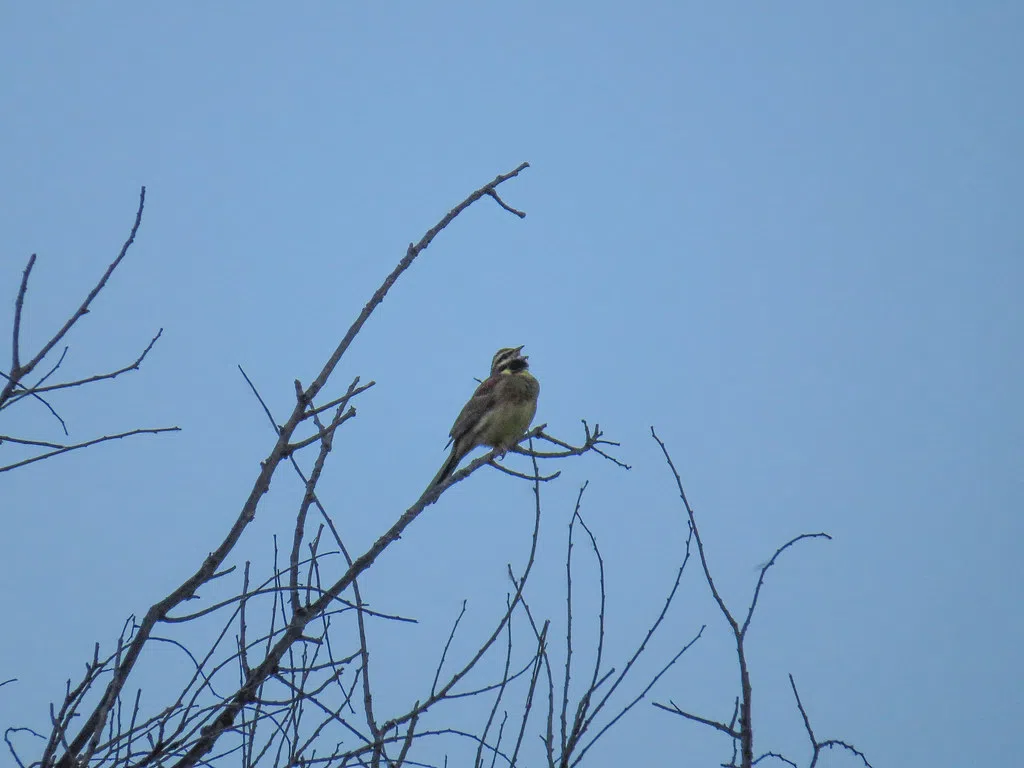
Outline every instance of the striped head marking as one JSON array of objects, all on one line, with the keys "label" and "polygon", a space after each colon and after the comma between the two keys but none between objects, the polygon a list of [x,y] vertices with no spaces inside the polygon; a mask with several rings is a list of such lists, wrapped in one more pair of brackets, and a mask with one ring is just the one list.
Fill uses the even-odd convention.
[{"label": "striped head marking", "polygon": [[501,373],[509,374],[518,372],[528,368],[527,357],[521,354],[521,351],[525,345],[513,348],[503,348],[498,350],[495,354],[492,360],[491,371],[491,376]]}]

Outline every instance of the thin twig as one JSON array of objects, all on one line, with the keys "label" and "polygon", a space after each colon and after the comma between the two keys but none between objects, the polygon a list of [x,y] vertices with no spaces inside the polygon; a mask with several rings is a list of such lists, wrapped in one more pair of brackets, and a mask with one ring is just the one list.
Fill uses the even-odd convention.
[{"label": "thin twig", "polygon": [[[129,235],[118,255],[110,264],[105,272],[76,311],[61,328],[26,365],[16,365],[12,370],[6,385],[0,392],[0,406],[6,401],[22,378],[30,373],[63,338],[81,317],[88,313],[91,303],[105,286],[114,271],[125,257],[135,238],[141,223],[145,202],[146,187],[140,189],[139,203],[134,222]],[[23,288],[19,291],[20,301],[16,303],[16,329],[20,324],[20,304],[24,296],[24,288],[27,284],[29,268],[27,268],[22,281]],[[30,260],[30,266],[35,260],[35,254]]]},{"label": "thin twig", "polygon": [[461,609],[453,625],[440,657],[431,688],[431,696],[436,695],[437,686],[439,679],[446,657],[459,625],[466,612],[467,602],[464,598]]},{"label": "thin twig", "polygon": [[810,534],[801,534],[795,537],[777,549],[768,562],[761,568],[759,578],[751,601],[749,605],[747,615],[740,631],[744,636],[749,627],[767,571],[773,566],[780,555],[787,549],[802,540],[806,539],[823,538],[831,541],[832,537],[829,534],[822,532]]},{"label": "thin twig", "polygon": [[802,703],[792,674],[788,674],[789,679],[793,693],[813,750],[812,758],[809,768],[815,768],[822,749],[827,748],[831,749],[837,747],[844,749],[859,757],[867,768],[872,768],[864,753],[844,741],[832,739],[820,742],[816,739],[807,713]]},{"label": "thin twig", "polygon": [[20,393],[18,397],[23,397],[28,394],[32,394],[69,388],[88,384],[103,380],[112,379],[131,371],[137,371],[148,354],[162,335],[163,327],[158,332],[139,356],[131,363],[119,369],[108,373],[95,375],[81,379],[47,386],[35,386],[25,393]]},{"label": "thin twig", "polygon": [[654,707],[679,715],[687,719],[707,725],[725,733],[734,739],[738,740],[741,738],[741,734],[737,732],[731,727],[723,723],[709,719],[683,711],[676,704],[670,700],[669,705],[666,705],[659,702],[653,702]]},{"label": "thin twig", "polygon": [[688,650],[701,638],[705,627],[703,624],[695,636],[680,649],[652,678],[644,689],[622,709],[619,713],[600,729],[580,751],[572,765],[578,765],[592,746],[631,709],[644,698],[658,681],[682,656]]},{"label": "thin twig", "polygon": [[11,377],[18,375],[20,368],[19,346],[20,340],[20,330],[23,306],[28,284],[29,277],[38,256],[34,252],[30,257],[24,271],[15,304],[15,314],[13,326],[12,353]]},{"label": "thin twig", "polygon": [[[69,431],[63,418],[59,415],[54,407],[44,398],[28,388],[19,382],[15,385],[21,388],[18,395],[13,395],[6,400],[0,403],[0,410],[9,407],[14,403],[21,399],[21,392],[25,395],[30,396],[42,403],[59,422],[65,435],[69,435]],[[6,373],[0,372],[0,376],[10,383],[15,380]],[[61,357],[54,369],[54,371],[63,359],[63,353]],[[65,355],[67,348],[65,348]]]},{"label": "thin twig", "polygon": [[155,434],[181,431],[179,426],[161,428],[142,428],[112,435],[105,436],[80,443],[59,448],[6,466],[0,466],[0,473],[11,470],[58,455],[104,442],[142,434]]}]

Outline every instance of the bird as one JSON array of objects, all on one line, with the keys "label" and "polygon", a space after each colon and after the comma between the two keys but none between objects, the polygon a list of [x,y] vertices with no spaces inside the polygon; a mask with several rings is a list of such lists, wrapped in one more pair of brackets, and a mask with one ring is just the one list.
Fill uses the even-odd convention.
[{"label": "bird", "polygon": [[500,348],[493,357],[489,377],[479,385],[456,419],[449,434],[451,449],[449,457],[431,483],[431,487],[442,484],[455,470],[462,459],[475,447],[485,445],[505,451],[515,446],[529,427],[536,413],[540,384],[529,370],[528,357],[520,353],[525,345],[513,348]]}]

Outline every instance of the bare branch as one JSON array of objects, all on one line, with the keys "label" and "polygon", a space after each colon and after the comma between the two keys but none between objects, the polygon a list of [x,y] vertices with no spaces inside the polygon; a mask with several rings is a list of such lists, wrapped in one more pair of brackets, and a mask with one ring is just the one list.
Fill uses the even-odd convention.
[{"label": "bare branch", "polygon": [[745,619],[740,631],[744,636],[748,628],[755,610],[760,592],[763,585],[766,573],[775,563],[779,556],[787,549],[798,542],[805,539],[824,538],[830,540],[833,538],[828,534],[823,532],[809,534],[801,534],[795,537],[777,549],[770,560],[761,568],[759,578]]},{"label": "bare branch", "polygon": [[315,434],[310,437],[288,445],[286,449],[288,453],[293,453],[301,449],[317,442],[322,442],[332,438],[336,429],[351,418],[355,417],[356,413],[355,408],[351,408],[345,412],[339,407],[337,415],[329,427],[323,428]]},{"label": "bare branch", "polygon": [[584,484],[579,490],[575,509],[569,525],[568,531],[566,555],[566,651],[562,691],[562,698],[560,714],[560,748],[563,755],[567,753],[567,747],[570,734],[567,719],[573,653],[572,638],[573,619],[572,614],[572,567],[573,534],[579,506],[587,484]]},{"label": "bare branch", "polygon": [[607,445],[617,447],[618,443],[601,439],[603,434],[600,429],[599,425],[595,425],[592,432],[586,421],[582,420],[585,432],[585,440],[582,446],[573,446],[545,433],[541,433],[537,436],[565,450],[560,452],[534,452],[540,458],[561,458],[593,451],[620,467],[629,470],[630,466],[616,459],[597,447],[601,445]]},{"label": "bare branch", "polygon": [[[6,402],[22,379],[29,374],[64,337],[83,315],[88,313],[91,303],[105,286],[114,271],[125,257],[135,238],[141,222],[145,203],[146,188],[143,186],[140,191],[139,203],[134,222],[128,238],[123,245],[118,255],[110,264],[105,272],[76,311],[65,323],[62,327],[40,350],[29,362],[23,365],[17,362],[17,353],[15,353],[15,361],[6,384],[0,392],[0,408]],[[16,320],[15,341],[20,330],[20,315],[30,269],[35,260],[33,254],[24,274],[16,307]]]},{"label": "bare branch", "polygon": [[[18,392],[26,395],[31,396],[43,404],[60,424],[65,435],[69,435],[66,423],[49,402],[38,394],[30,390],[19,382],[16,386],[21,388]],[[15,402],[21,399],[21,395],[11,396],[6,402],[0,403],[0,410],[10,406]],[[14,380],[7,374],[0,371],[0,377],[3,377],[5,381],[11,382]],[[64,352],[58,362],[51,371],[56,369],[59,365],[67,351],[66,346]]]},{"label": "bare branch", "polygon": [[58,449],[64,447],[62,444],[45,441],[40,441],[21,438],[5,435],[0,435],[0,444],[7,442],[28,446],[43,447]]},{"label": "bare branch", "polygon": [[698,551],[705,577],[714,598],[721,612],[726,619],[735,634],[740,635],[739,625],[725,604],[713,580],[708,564],[702,540],[696,527],[695,516],[686,497],[679,474],[675,467],[664,443],[657,435],[653,427],[651,427],[651,434],[660,447],[675,478],[677,487],[689,519],[689,523],[694,534],[698,547]]},{"label": "bare branch", "polygon": [[322,413],[340,404],[347,404],[354,397],[362,393],[375,386],[376,382],[371,381],[362,386],[356,386],[360,380],[357,375],[346,394],[314,409],[308,410],[304,418],[310,418]]},{"label": "bare branch", "polygon": [[801,700],[792,674],[788,674],[789,679],[793,693],[813,750],[812,757],[809,768],[815,768],[817,764],[822,749],[840,748],[850,752],[860,758],[866,768],[872,768],[870,763],[862,752],[844,741],[832,739],[819,742],[815,736],[806,711]]},{"label": "bare branch", "polygon": [[[500,681],[497,687],[497,693],[495,697],[481,735],[474,761],[475,768],[481,768],[483,749],[489,732],[494,720],[507,686],[511,679],[510,674],[513,644],[512,629],[512,622],[508,621],[506,625],[507,638],[505,660],[503,670]],[[507,711],[499,729],[498,736],[495,743],[495,748],[499,747],[504,730],[505,721],[507,717]],[[492,767],[496,757],[496,753],[492,757]]]},{"label": "bare branch", "polygon": [[[276,433],[280,434],[281,428],[274,419],[272,413],[253,382],[244,370],[241,365],[237,365],[239,370],[263,409]],[[305,476],[302,481],[305,482]]]},{"label": "bare branch", "polygon": [[13,327],[11,376],[16,375],[21,370],[20,361],[20,330],[23,306],[29,278],[37,257],[36,253],[32,253],[24,270],[15,305],[15,313]]},{"label": "bare branch", "polygon": [[146,428],[131,430],[126,432],[105,436],[80,443],[64,446],[42,454],[8,465],[0,466],[0,472],[8,471],[61,454],[95,445],[104,442],[142,434],[155,434],[181,431],[178,426],[162,428]]},{"label": "bare branch", "polygon": [[463,211],[482,197],[488,194],[501,184],[517,176],[524,170],[529,167],[529,163],[524,162],[508,173],[499,175],[495,179],[474,192],[451,210],[415,244],[410,243],[405,256],[388,276],[369,300],[319,374],[304,394],[307,402],[312,401],[323,387],[339,361],[374,310],[380,304],[399,277],[431,243],[435,237]]},{"label": "bare branch", "polygon": [[[644,652],[649,642],[663,622],[678,590],[688,559],[678,569],[672,586],[657,617],[648,629],[643,639],[596,706],[581,728],[581,733],[590,728],[597,716],[605,707],[614,693],[623,682],[637,661]],[[577,756],[573,763],[576,764],[604,732],[638,701],[643,697],[663,672],[659,672],[654,679],[634,701],[628,705],[608,724],[595,736]],[[676,656],[667,666],[671,666],[701,635],[703,628]]]},{"label": "bare branch", "polygon": [[646,687],[613,718],[598,731],[580,752],[573,764],[578,764],[589,749],[632,708],[646,696],[661,677],[675,664],[678,659],[700,639],[706,626],[702,625],[695,636],[676,653],[649,682]]},{"label": "bare branch", "polygon": [[32,729],[27,727],[7,727],[4,733],[4,739],[13,758],[20,768],[25,768],[25,764],[23,763],[18,755],[11,738],[11,734],[22,733],[27,733],[40,739],[45,741],[45,737]]},{"label": "bare branch", "polygon": [[441,654],[430,691],[432,697],[436,694],[437,686],[439,679],[446,657],[459,625],[466,611],[467,601],[463,600],[460,612],[453,625],[447,641]]},{"label": "bare branch", "polygon": [[[686,510],[691,534],[696,540],[706,581],[721,611],[733,632],[740,675],[741,691],[732,722],[729,726],[684,712],[673,704],[670,708],[660,704],[656,706],[710,726],[727,733],[734,738],[732,765],[736,760],[736,742],[740,745],[741,763],[744,768],[749,768],[757,762],[771,757],[793,765],[787,758],[772,752],[764,753],[755,760],[753,750],[752,693],[745,649],[745,640],[768,570],[773,566],[784,551],[802,540],[819,538],[832,539],[829,535],[821,532],[800,534],[778,548],[768,562],[761,567],[759,577],[742,625],[740,625],[726,606],[712,578],[693,511],[686,497],[679,474],[674,465],[665,445],[652,426],[651,434],[660,447],[675,479],[677,488]],[[815,767],[821,747],[816,740],[790,675],[790,680],[797,703],[814,749],[811,768]],[[847,748],[866,761],[863,755],[845,743],[836,741],[833,745]],[[739,731],[734,727],[738,713]]]},{"label": "bare branch", "polygon": [[659,702],[653,702],[653,706],[658,708],[681,716],[687,719],[707,725],[727,734],[734,739],[739,740],[741,735],[728,725],[683,711],[676,704],[670,700],[669,705],[666,705]]},{"label": "bare branch", "polygon": [[[163,329],[161,327],[140,355],[131,363],[117,370],[63,383],[45,386],[37,385],[24,392],[18,394],[18,398],[28,395],[80,386],[103,380],[112,379],[131,371],[137,371],[148,354],[162,335]],[[44,379],[50,375],[51,371]]]},{"label": "bare branch", "polygon": [[762,761],[771,758],[773,758],[788,765],[792,768],[798,768],[797,764],[794,762],[777,753],[771,752],[765,752],[753,761],[752,765],[757,765]]},{"label": "bare branch", "polygon": [[526,213],[511,207],[505,203],[493,188],[488,190],[487,194],[493,198],[498,204],[501,207],[505,210],[521,218],[526,218]]},{"label": "bare branch", "polygon": [[36,384],[29,388],[35,392],[38,392],[38,388],[58,370],[66,357],[70,347],[69,345],[65,345],[57,361],[51,366],[50,370],[39,379]]},{"label": "bare branch", "polygon": [[339,406],[329,428],[325,429],[318,423],[321,428],[317,436],[321,445],[312,473],[306,483],[305,492],[296,517],[290,561],[290,575],[291,605],[293,614],[299,614],[305,608],[300,604],[298,579],[299,577],[299,555],[304,532],[305,522],[309,507],[315,497],[315,489],[323,470],[328,455],[332,448],[333,437],[336,430],[350,415],[354,415],[354,410],[350,410],[348,414],[344,414],[344,406]]},{"label": "bare branch", "polygon": [[[546,639],[550,622],[546,621],[537,637],[538,649],[533,664],[533,672],[525,701],[520,727],[511,760],[511,766],[515,765],[522,743],[531,710],[537,684],[542,667],[546,660]],[[524,608],[527,605],[524,600]],[[532,616],[530,620],[532,626]]]}]

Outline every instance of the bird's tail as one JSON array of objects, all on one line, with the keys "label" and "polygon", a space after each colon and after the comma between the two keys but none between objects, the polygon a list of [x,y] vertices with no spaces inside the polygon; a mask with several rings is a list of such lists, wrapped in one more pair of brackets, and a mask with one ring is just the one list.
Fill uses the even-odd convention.
[{"label": "bird's tail", "polygon": [[432,488],[444,482],[456,469],[463,456],[459,450],[459,446],[457,444],[453,446],[449,457],[431,483]]}]

